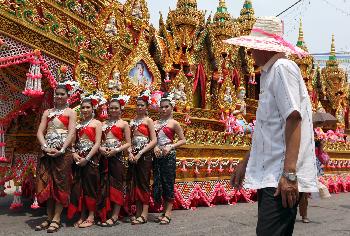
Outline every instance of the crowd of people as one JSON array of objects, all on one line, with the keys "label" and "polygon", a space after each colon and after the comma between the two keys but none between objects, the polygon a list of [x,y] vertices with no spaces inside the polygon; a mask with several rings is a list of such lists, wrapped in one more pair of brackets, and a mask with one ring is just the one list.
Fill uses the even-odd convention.
[{"label": "crowd of people", "polygon": [[[171,212],[174,199],[174,189],[176,170],[176,148],[186,143],[183,131],[180,125],[172,116],[174,105],[173,95],[169,93],[164,93],[159,102],[159,120],[155,121],[148,117],[149,91],[144,91],[137,98],[136,116],[129,123],[121,118],[122,112],[130,97],[116,95],[111,98],[108,105],[108,119],[102,123],[94,116],[97,105],[90,95],[82,97],[80,107],[80,116],[79,123],[75,111],[68,107],[67,102],[69,94],[67,88],[64,84],[59,84],[55,90],[54,97],[54,108],[46,110],[43,114],[38,130],[37,135],[43,154],[39,160],[37,171],[36,189],[38,202],[47,206],[47,219],[35,227],[36,231],[46,230],[50,233],[58,231],[62,225],[61,216],[63,208],[67,207],[67,219],[71,219],[75,216],[79,216],[73,227],[84,228],[97,224],[102,227],[109,227],[119,224],[118,218],[122,207],[127,220],[134,225],[147,223],[149,203],[151,192],[150,180],[152,169],[154,178],[154,198],[157,203],[164,203],[164,209],[156,220],[160,224],[169,224],[171,220]],[[136,205],[136,212],[131,210],[131,205]],[[173,142],[176,135],[178,142]]]}]

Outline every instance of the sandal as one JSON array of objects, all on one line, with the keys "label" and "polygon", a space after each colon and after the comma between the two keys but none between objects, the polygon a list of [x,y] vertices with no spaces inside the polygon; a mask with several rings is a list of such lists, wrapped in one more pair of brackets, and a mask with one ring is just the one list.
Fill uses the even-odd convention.
[{"label": "sandal", "polygon": [[134,225],[143,224],[147,223],[147,221],[144,216],[140,215],[142,216],[140,216],[133,221],[132,222],[131,224]]},{"label": "sandal", "polygon": [[164,217],[165,215],[165,213],[161,213],[154,221],[156,223],[160,223]]},{"label": "sandal", "polygon": [[160,221],[161,226],[162,225],[166,225],[170,224],[171,220],[172,219],[168,216],[164,215],[163,219]]},{"label": "sandal", "polygon": [[[104,227],[110,227],[114,226],[119,225],[119,223],[118,219],[114,219],[112,216],[110,219],[103,223],[102,224],[101,226]],[[109,220],[113,222],[111,223],[107,222],[110,221]]]},{"label": "sandal", "polygon": [[40,224],[41,225],[35,226],[35,231],[40,231],[45,230],[50,227],[51,221],[48,219],[47,219]]},{"label": "sandal", "polygon": [[78,228],[80,224],[81,224],[85,221],[82,219],[80,219],[76,222],[75,222],[73,226],[76,228]]},{"label": "sandal", "polygon": [[83,228],[92,227],[90,226],[94,225],[94,220],[91,220],[87,219],[79,225],[79,228]]},{"label": "sandal", "polygon": [[52,220],[50,225],[47,230],[47,233],[52,233],[56,232],[62,227],[61,223],[56,221]]},{"label": "sandal", "polygon": [[125,217],[123,220],[124,223],[131,223],[136,220],[136,217],[134,216],[128,216],[130,217]]},{"label": "sandal", "polygon": [[310,223],[310,220],[307,218],[303,218],[302,221],[304,223]]}]

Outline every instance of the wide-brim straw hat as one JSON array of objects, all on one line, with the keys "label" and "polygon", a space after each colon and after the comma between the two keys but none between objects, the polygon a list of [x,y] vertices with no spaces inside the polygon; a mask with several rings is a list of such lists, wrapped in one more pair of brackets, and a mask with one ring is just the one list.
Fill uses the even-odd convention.
[{"label": "wide-brim straw hat", "polygon": [[283,39],[283,33],[284,29],[282,20],[276,17],[258,17],[255,22],[250,34],[246,36],[242,36],[224,40],[224,42],[231,44],[248,48],[253,49],[268,51],[280,52],[284,52],[288,54],[295,54],[301,57],[309,54],[297,46],[295,46]]}]

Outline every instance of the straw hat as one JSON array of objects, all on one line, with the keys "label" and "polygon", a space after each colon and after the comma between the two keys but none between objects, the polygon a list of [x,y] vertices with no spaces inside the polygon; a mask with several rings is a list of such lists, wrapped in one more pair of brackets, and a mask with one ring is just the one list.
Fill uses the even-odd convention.
[{"label": "straw hat", "polygon": [[258,17],[251,31],[250,35],[246,36],[237,37],[225,40],[223,42],[236,45],[259,50],[279,52],[284,52],[288,54],[295,54],[299,56],[299,57],[308,55],[307,53],[299,47],[295,46],[283,39],[283,21],[276,17]]}]

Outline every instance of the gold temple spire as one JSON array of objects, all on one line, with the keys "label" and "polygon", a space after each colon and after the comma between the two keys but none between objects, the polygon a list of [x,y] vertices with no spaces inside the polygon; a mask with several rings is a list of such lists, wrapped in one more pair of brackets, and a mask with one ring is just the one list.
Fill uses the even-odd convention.
[{"label": "gold temple spire", "polygon": [[222,7],[226,8],[226,5],[225,0],[220,0],[219,2],[219,6]]},{"label": "gold temple spire", "polygon": [[299,29],[298,40],[296,45],[306,51],[308,51],[306,44],[304,40],[304,35],[302,25],[302,20],[300,19]]},{"label": "gold temple spire", "polygon": [[300,18],[299,32],[298,41],[303,42],[304,42],[304,36],[302,26],[302,21]]},{"label": "gold temple spire", "polygon": [[329,60],[334,60],[336,59],[335,44],[334,34],[332,34],[332,35],[331,50]]}]

